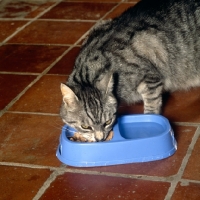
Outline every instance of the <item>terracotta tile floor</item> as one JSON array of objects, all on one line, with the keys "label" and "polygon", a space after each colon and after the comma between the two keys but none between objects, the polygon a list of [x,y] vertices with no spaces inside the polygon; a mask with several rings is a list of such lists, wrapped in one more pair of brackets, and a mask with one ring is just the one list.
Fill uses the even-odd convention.
[{"label": "terracotta tile floor", "polygon": [[[74,61],[80,49],[81,42],[87,32],[98,20],[112,18],[118,15],[130,6],[135,4],[136,0],[65,0],[61,1],[51,0],[20,0],[2,0],[0,6],[0,116],[0,200],[24,200],[35,199],[70,200],[79,199],[92,200],[117,199],[140,200],[144,199],[151,200],[200,200],[200,88],[196,88],[186,92],[175,92],[171,94],[165,94],[164,101],[163,115],[169,119],[173,127],[178,144],[178,150],[174,155],[166,159],[152,162],[91,168],[76,168],[64,165],[56,158],[55,153],[58,145],[61,128],[63,124],[60,119],[58,114],[61,101],[60,83],[65,82],[73,67]],[[142,103],[131,106],[121,105],[119,109],[120,114],[142,113]]]}]

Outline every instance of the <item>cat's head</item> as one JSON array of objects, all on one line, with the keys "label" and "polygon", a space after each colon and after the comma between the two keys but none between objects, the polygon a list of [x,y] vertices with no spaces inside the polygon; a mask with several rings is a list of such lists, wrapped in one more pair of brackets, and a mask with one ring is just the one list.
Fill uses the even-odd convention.
[{"label": "cat's head", "polygon": [[106,75],[101,80],[96,82],[94,87],[77,87],[79,86],[73,88],[68,86],[64,84],[61,84],[61,90],[63,97],[63,102],[60,111],[60,115],[64,123],[76,129],[85,138],[89,141],[101,141],[105,140],[109,133],[111,131],[116,119],[117,105],[117,101],[112,92],[113,88],[113,83],[112,76]]}]

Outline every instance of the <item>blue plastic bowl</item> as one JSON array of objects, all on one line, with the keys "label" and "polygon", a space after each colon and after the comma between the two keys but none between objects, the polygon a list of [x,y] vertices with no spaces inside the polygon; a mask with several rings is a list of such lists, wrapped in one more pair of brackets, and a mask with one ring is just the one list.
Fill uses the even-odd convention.
[{"label": "blue plastic bowl", "polygon": [[112,140],[103,142],[85,143],[71,141],[67,138],[73,136],[75,130],[70,127],[65,125],[62,130],[60,138],[60,144],[58,147],[56,155],[60,161],[67,165],[79,167],[83,167],[102,166],[122,164],[129,163],[134,163],[152,161],[163,159],[168,157],[174,154],[177,149],[177,144],[172,130],[168,120],[164,117],[159,115],[127,115],[119,117],[117,124],[113,127],[114,135]]}]

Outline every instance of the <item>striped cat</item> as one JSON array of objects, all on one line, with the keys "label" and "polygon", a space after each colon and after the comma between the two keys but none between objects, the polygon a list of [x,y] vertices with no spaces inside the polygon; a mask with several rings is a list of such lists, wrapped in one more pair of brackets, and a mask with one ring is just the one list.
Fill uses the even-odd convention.
[{"label": "striped cat", "polygon": [[63,97],[63,103],[61,107],[60,115],[65,123],[75,128],[87,139],[91,141],[100,141],[105,140],[115,121],[119,101],[123,101],[127,103],[131,103],[143,100],[144,104],[144,113],[160,113],[162,104],[162,91],[173,91],[179,89],[188,89],[191,87],[200,85],[200,0],[143,0],[134,6],[115,19],[102,22],[94,27],[85,41],[75,62],[75,66],[66,84],[61,84],[61,89]]}]

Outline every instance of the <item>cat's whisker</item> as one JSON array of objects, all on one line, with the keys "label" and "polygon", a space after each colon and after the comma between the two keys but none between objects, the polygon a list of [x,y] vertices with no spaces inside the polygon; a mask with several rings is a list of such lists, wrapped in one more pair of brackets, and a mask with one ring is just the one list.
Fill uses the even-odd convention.
[{"label": "cat's whisker", "polygon": [[63,126],[64,125],[62,121],[60,119],[59,121],[55,120],[54,122],[56,125]]},{"label": "cat's whisker", "polygon": [[66,127],[63,128],[63,129],[68,131],[69,132],[73,133],[75,132],[71,130]]},{"label": "cat's whisker", "polygon": [[61,131],[62,129],[62,127],[58,127],[52,124],[50,124],[50,126],[57,129]]},{"label": "cat's whisker", "polygon": [[50,125],[56,128],[60,128],[60,131],[62,129],[63,125],[62,121],[61,124],[59,120],[59,122],[57,121],[53,121],[53,124]]}]

